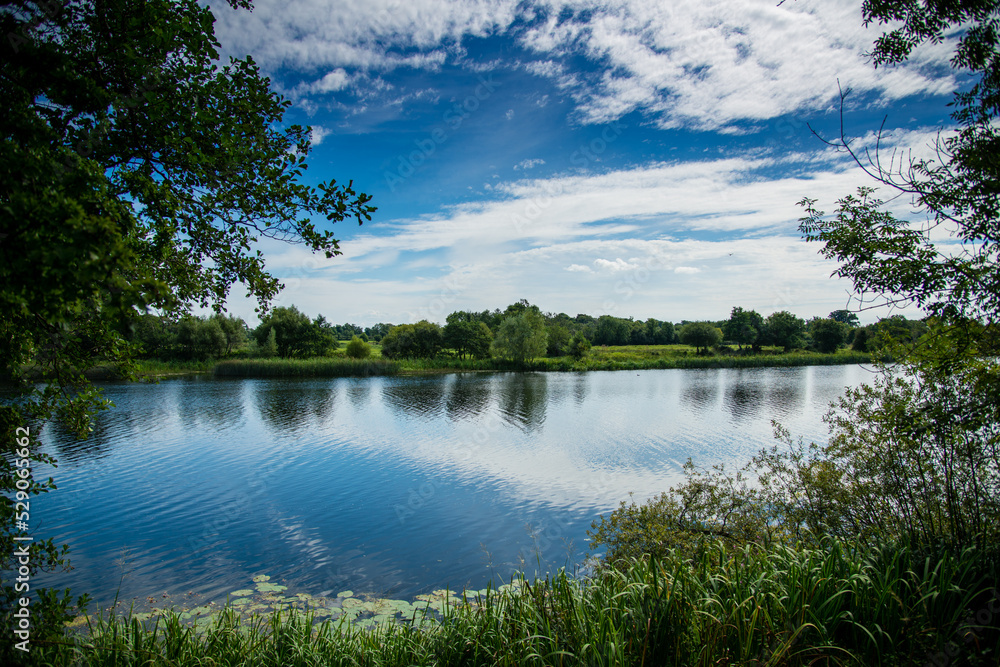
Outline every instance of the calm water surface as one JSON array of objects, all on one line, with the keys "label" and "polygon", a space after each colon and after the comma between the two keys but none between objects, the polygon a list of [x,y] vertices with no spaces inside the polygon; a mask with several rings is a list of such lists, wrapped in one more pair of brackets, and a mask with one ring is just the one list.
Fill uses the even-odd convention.
[{"label": "calm water surface", "polygon": [[327,595],[346,589],[402,599],[437,588],[484,587],[491,577],[508,578],[512,570],[543,571],[580,564],[587,551],[586,532],[593,520],[630,496],[648,498],[679,480],[682,462],[741,464],[771,440],[773,418],[797,435],[823,442],[828,436],[821,417],[844,388],[870,379],[870,371],[857,365],[782,369],[665,370],[576,374],[462,374],[364,379],[236,380],[195,377],[150,384],[109,385],[104,392],[117,406],[101,416],[93,438],[79,443],[50,424],[39,441],[60,460],[57,470],[36,470],[36,476],[54,475],[59,489],[31,503],[36,533],[70,545],[74,570],[39,582],[89,592],[99,602],[165,593],[221,600],[262,572],[298,591]]}]

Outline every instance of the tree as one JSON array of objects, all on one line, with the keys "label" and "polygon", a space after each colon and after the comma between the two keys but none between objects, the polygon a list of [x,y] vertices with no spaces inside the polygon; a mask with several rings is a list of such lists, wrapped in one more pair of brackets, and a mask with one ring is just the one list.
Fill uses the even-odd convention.
[{"label": "tree", "polygon": [[681,328],[679,337],[682,343],[696,347],[696,353],[707,353],[708,348],[718,345],[722,340],[723,335],[722,331],[709,322],[692,322],[685,325]]},{"label": "tree", "polygon": [[596,323],[596,328],[594,333],[593,342],[598,345],[629,345],[631,328],[628,320],[608,315],[604,315],[599,317]]},{"label": "tree", "polygon": [[382,356],[392,359],[409,358],[435,358],[444,346],[444,340],[441,328],[438,324],[423,320],[415,324],[401,325],[393,327],[382,340]]},{"label": "tree", "polygon": [[369,357],[372,352],[370,345],[357,336],[354,336],[348,343],[345,348],[345,355],[350,358],[359,359],[363,359]]},{"label": "tree", "polygon": [[544,320],[537,308],[526,308],[519,314],[507,317],[501,324],[492,343],[491,350],[494,356],[522,365],[529,360],[544,355],[547,347],[547,334]]},{"label": "tree", "polygon": [[582,359],[588,353],[592,346],[589,340],[581,333],[576,332],[569,340],[564,350],[566,354],[578,361]]},{"label": "tree", "polygon": [[723,326],[723,332],[727,340],[737,343],[741,350],[743,345],[751,345],[755,343],[764,326],[763,318],[755,310],[746,311],[739,307],[733,307],[730,318]]},{"label": "tree", "polygon": [[[211,10],[193,0],[127,0],[48,3],[14,0],[0,9],[0,97],[5,105],[0,118],[0,206],[5,236],[0,246],[0,351],[4,374],[31,397],[6,419],[45,418],[58,410],[81,435],[87,432],[93,411],[104,406],[82,372],[101,359],[128,365],[133,350],[123,343],[136,317],[151,308],[176,317],[196,304],[222,307],[231,285],[240,281],[265,308],[280,286],[253,247],[263,237],[300,243],[329,257],[339,254],[337,239],[320,224],[354,217],[360,222],[370,218],[369,197],[332,181],[313,187],[302,183],[310,146],[308,127],[283,125],[282,116],[290,103],[273,93],[251,58],[219,63]],[[20,371],[26,363],[40,367],[47,389],[33,390]],[[232,0],[232,5],[249,8],[245,0]]]},{"label": "tree", "polygon": [[490,347],[493,336],[489,328],[484,322],[476,320],[464,320],[454,319],[449,315],[449,320],[443,330],[443,346],[453,349],[459,357],[470,356],[477,359],[488,358]]},{"label": "tree", "polygon": [[[839,260],[838,275],[852,279],[862,308],[876,297],[892,303],[914,303],[944,321],[953,316],[993,319],[1000,308],[1000,272],[996,272],[1000,235],[1000,127],[996,122],[1000,108],[1000,42],[997,38],[998,0],[943,0],[935,3],[912,0],[865,0],[862,10],[866,24],[897,24],[876,40],[872,55],[876,67],[903,63],[918,44],[941,41],[946,32],[961,31],[951,62],[956,74],[967,76],[972,85],[958,90],[952,103],[959,130],[939,136],[937,160],[917,160],[891,171],[876,153],[863,160],[844,135],[835,144],[848,151],[867,172],[881,182],[912,197],[915,204],[931,221],[919,227],[887,213],[871,188],[859,188],[857,196],[842,197],[833,218],[827,219],[811,199],[801,200],[806,212],[800,226],[807,240],[823,242],[822,255]],[[935,242],[949,233],[962,243],[957,253]]]},{"label": "tree", "polygon": [[325,356],[337,348],[339,344],[330,326],[321,315],[313,320],[293,306],[288,307],[276,307],[263,319],[253,333],[259,345],[265,347],[273,330],[276,342],[278,357],[300,357]]},{"label": "tree", "polygon": [[214,314],[211,319],[217,321],[225,337],[225,355],[231,354],[236,349],[244,345],[247,341],[247,327],[243,319],[232,315]]},{"label": "tree", "polygon": [[812,338],[814,346],[819,352],[826,353],[834,353],[846,339],[847,333],[845,325],[829,318],[815,318],[809,324],[809,333]]},{"label": "tree", "polygon": [[828,316],[829,318],[853,328],[860,327],[860,321],[856,313],[848,310],[840,309],[831,312]]},{"label": "tree", "polygon": [[787,311],[780,311],[770,314],[765,322],[765,340],[766,344],[781,346],[785,352],[805,346],[804,334],[806,330],[806,322],[800,318]]},{"label": "tree", "polygon": [[547,344],[546,355],[553,357],[561,355],[569,342],[571,335],[569,331],[565,326],[559,325],[550,325],[546,327],[547,335]]},{"label": "tree", "polygon": [[[137,0],[61,2],[11,1],[0,8],[0,138],[0,217],[3,223],[0,258],[0,375],[20,392],[21,399],[0,407],[0,430],[7,434],[58,414],[81,438],[90,432],[94,412],[108,406],[83,373],[101,360],[117,363],[125,376],[131,376],[136,347],[127,343],[137,318],[153,309],[176,318],[195,305],[222,306],[231,284],[239,280],[265,306],[280,287],[252,246],[261,236],[299,242],[330,257],[340,252],[331,232],[318,228],[312,219],[335,222],[350,216],[369,220],[368,196],[331,182],[312,187],[301,183],[311,129],[281,124],[288,103],[268,89],[268,82],[250,59],[219,63],[211,11],[194,0]],[[61,567],[62,556],[38,543],[30,548],[30,572]],[[33,614],[37,639],[45,634],[44,617],[59,628],[59,605],[52,595]],[[12,505],[4,495],[0,550],[8,567]],[[1,456],[0,469],[3,491],[13,490],[8,456]],[[7,628],[12,589],[4,584],[0,610]],[[27,378],[21,370],[31,364],[44,382]],[[233,0],[232,5],[250,8],[246,0]],[[14,446],[5,438],[4,453]]]},{"label": "tree", "polygon": [[187,357],[201,359],[220,356],[226,351],[226,336],[219,322],[214,319],[188,316],[181,319],[178,325],[177,341]]}]

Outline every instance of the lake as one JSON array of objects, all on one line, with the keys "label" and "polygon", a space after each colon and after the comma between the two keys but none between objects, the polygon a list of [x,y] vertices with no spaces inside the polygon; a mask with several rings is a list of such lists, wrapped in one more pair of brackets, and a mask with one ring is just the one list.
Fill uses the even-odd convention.
[{"label": "lake", "polygon": [[262,573],[296,591],[325,596],[344,589],[404,599],[435,589],[483,588],[490,579],[507,581],[515,568],[531,574],[578,566],[585,559],[590,523],[629,497],[648,498],[680,480],[681,465],[690,457],[700,464],[741,464],[772,441],[772,418],[807,440],[825,441],[828,433],[821,417],[845,388],[872,379],[870,368],[855,366],[559,373],[469,373],[369,378],[236,380],[194,376],[147,384],[110,384],[103,389],[117,407],[101,415],[92,438],[79,442],[52,424],[44,429],[39,441],[60,460],[56,470],[39,467],[35,477],[54,476],[59,489],[32,502],[33,534],[69,544],[74,571],[40,577],[37,584],[68,586],[106,605],[115,598],[221,600]]}]

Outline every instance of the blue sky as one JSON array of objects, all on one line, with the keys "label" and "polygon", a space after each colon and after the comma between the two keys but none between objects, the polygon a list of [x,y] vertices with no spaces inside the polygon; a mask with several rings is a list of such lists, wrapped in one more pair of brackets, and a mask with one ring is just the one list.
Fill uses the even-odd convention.
[{"label": "blue sky", "polygon": [[[334,177],[372,195],[379,210],[363,227],[347,220],[334,226],[344,255],[328,260],[299,246],[262,242],[270,270],[287,284],[277,302],[340,323],[438,321],[454,310],[489,310],[525,298],[547,311],[669,320],[725,319],[733,306],[812,317],[848,306],[849,282],[829,277],[835,267],[797,233],[801,198],[813,197],[824,211],[869,181],[858,167],[812,134],[837,137],[840,120],[839,87],[850,90],[843,119],[858,148],[870,147],[884,118],[883,155],[930,155],[937,134],[950,128],[947,103],[959,82],[947,65],[951,41],[919,48],[904,67],[875,69],[865,56],[881,29],[863,26],[859,0],[596,1],[434,0],[258,0],[253,12],[216,7],[216,30],[225,55],[252,56],[292,105],[286,120],[313,126],[314,148],[308,174],[316,182]],[[253,305],[234,290],[230,310],[254,323]],[[896,198],[890,205],[897,214],[921,220],[908,200]],[[873,321],[887,310],[861,312],[862,321]]]}]

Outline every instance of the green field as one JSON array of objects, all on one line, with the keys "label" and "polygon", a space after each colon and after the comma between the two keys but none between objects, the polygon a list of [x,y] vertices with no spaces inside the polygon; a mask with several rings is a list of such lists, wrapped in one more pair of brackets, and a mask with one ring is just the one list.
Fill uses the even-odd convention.
[{"label": "green field", "polygon": [[[372,355],[366,359],[356,360],[344,357],[343,346],[330,356],[305,359],[232,359],[217,361],[170,361],[144,360],[137,363],[139,376],[154,377],[211,372],[218,376],[241,377],[321,376],[326,377],[357,376],[464,371],[573,371],[709,368],[741,368],[872,363],[873,355],[843,349],[834,354],[825,354],[803,351],[784,353],[777,348],[764,348],[760,353],[754,354],[725,349],[708,355],[699,355],[694,347],[686,345],[659,345],[599,346],[593,348],[580,360],[567,356],[537,358],[523,365],[516,365],[496,359],[461,359],[445,353],[435,359],[403,359],[390,362],[382,358],[379,344],[371,344]],[[112,369],[96,369],[95,379],[114,379]]]}]

